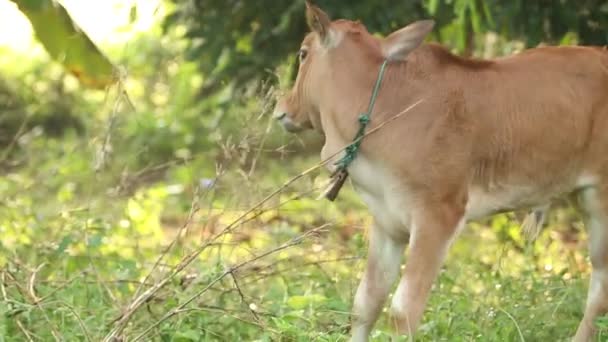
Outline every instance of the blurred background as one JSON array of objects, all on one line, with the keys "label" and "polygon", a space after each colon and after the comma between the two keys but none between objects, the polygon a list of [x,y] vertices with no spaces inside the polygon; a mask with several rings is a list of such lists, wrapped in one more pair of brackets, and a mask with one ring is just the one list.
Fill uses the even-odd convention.
[{"label": "blurred background", "polygon": [[[303,0],[108,0],[102,1],[0,0],[0,341],[94,340],[231,341],[346,341],[349,333],[351,301],[364,263],[369,214],[348,185],[335,203],[316,199],[328,174],[323,170],[302,173],[318,163],[322,138],[313,133],[287,135],[270,117],[276,91],[289,86],[293,79],[296,53],[307,30]],[[541,235],[534,242],[523,237],[520,226],[524,213],[509,213],[471,224],[456,243],[433,292],[419,338],[425,341],[567,341],[581,317],[589,273],[586,233],[578,214],[564,203],[556,204]],[[460,55],[488,58],[509,55],[537,45],[608,45],[608,2],[597,0],[487,0],[317,1],[331,17],[361,20],[372,33],[383,36],[417,19],[432,18],[438,23],[429,40],[440,42]],[[374,332],[374,340],[390,341],[390,327],[384,316]],[[608,335],[608,320],[597,321],[602,336]]]}]

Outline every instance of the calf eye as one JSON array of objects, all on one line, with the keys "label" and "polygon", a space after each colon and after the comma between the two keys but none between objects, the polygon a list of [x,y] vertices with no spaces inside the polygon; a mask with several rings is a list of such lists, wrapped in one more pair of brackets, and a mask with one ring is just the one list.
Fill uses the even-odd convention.
[{"label": "calf eye", "polygon": [[300,63],[302,63],[307,56],[308,52],[307,49],[300,49],[298,53]]}]

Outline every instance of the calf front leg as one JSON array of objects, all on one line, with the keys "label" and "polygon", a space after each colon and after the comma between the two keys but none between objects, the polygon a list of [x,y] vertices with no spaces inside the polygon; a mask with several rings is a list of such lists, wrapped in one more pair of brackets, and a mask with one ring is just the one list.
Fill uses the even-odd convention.
[{"label": "calf front leg", "polygon": [[459,229],[464,223],[463,215],[464,211],[463,205],[439,204],[429,204],[414,216],[414,222],[405,270],[398,287],[393,298],[391,310],[392,320],[398,333],[413,336],[422,317],[432,285],[438,274],[450,244]]},{"label": "calf front leg", "polygon": [[402,241],[394,238],[389,235],[377,225],[373,225],[371,232],[367,263],[366,268],[357,290],[355,297],[353,309],[352,340],[358,342],[367,341],[372,328],[376,321],[386,300],[388,293],[398,274],[406,241]]}]

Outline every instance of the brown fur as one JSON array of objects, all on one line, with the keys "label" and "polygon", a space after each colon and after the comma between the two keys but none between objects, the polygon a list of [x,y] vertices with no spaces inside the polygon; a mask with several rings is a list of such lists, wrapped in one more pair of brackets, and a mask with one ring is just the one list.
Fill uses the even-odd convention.
[{"label": "brown fur", "polygon": [[[375,213],[377,234],[386,234],[399,251],[403,231],[412,231],[410,258],[398,290],[401,302],[393,302],[395,320],[399,332],[413,333],[421,317],[429,290],[449,245],[457,233],[459,222],[498,212],[543,206],[561,195],[593,189],[592,202],[600,205],[595,218],[598,223],[591,234],[603,240],[604,246],[592,248],[593,266],[599,270],[591,285],[601,288],[597,294],[590,293],[585,316],[576,336],[577,341],[588,341],[594,332],[590,322],[607,308],[608,294],[608,259],[608,209],[608,156],[608,51],[593,47],[546,47],[531,49],[510,57],[482,60],[458,57],[438,44],[423,44],[388,65],[369,129],[382,123],[420,99],[425,100],[408,114],[386,126],[378,133],[365,138],[359,158],[390,175],[394,193],[403,193],[409,200],[410,217],[397,224],[386,224],[389,220]],[[399,44],[399,34],[390,42],[370,35],[362,24],[339,19],[322,29],[329,38],[321,41],[317,28],[304,39],[303,46],[308,49],[308,56],[301,66],[293,90],[278,102],[277,113],[290,130],[312,127],[324,134],[325,140],[322,156],[331,155],[350,142],[358,127],[357,116],[365,110],[388,44]],[[377,301],[383,301],[389,286],[378,284],[377,252],[370,248],[370,262],[356,299],[355,314],[364,317],[354,323],[355,339],[362,339],[377,317]],[[353,171],[353,184],[365,194],[376,194],[375,183]],[[474,198],[480,194],[491,197],[511,196],[493,208],[469,209],[477,205],[483,207],[485,201]],[[309,18],[323,12],[308,4]],[[583,185],[583,179],[593,179]]]}]

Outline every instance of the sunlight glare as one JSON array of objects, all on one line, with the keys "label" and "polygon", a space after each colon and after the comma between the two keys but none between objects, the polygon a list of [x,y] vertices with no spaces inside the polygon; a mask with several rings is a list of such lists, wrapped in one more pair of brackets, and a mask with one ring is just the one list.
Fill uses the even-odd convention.
[{"label": "sunlight glare", "polygon": [[[132,0],[128,1],[114,0],[98,1],[62,0],[61,2],[69,12],[71,17],[80,27],[98,45],[111,44],[118,44],[126,42],[138,33],[150,30],[157,21],[162,12],[162,1]],[[17,51],[28,51],[34,42],[31,26],[26,16],[22,14],[14,3],[8,0],[0,0],[0,47],[5,47]],[[137,17],[133,23],[129,24],[130,10],[133,5],[137,5]]]}]

